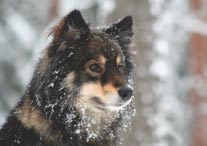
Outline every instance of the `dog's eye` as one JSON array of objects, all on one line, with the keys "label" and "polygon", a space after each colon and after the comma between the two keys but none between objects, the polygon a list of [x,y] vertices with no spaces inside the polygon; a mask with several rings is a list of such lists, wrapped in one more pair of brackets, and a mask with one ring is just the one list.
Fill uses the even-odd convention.
[{"label": "dog's eye", "polygon": [[89,68],[92,72],[101,73],[103,70],[101,66],[97,63],[93,63],[95,64],[91,64],[89,67]]}]

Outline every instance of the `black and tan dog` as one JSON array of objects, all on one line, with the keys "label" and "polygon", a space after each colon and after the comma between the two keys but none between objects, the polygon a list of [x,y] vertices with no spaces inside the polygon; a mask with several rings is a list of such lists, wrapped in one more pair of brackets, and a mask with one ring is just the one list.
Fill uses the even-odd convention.
[{"label": "black and tan dog", "polygon": [[45,50],[38,64],[31,82],[29,85],[25,94],[21,100],[11,113],[6,122],[2,127],[0,134],[0,146],[114,146],[119,145],[119,129],[122,129],[133,114],[134,110],[132,98],[133,92],[131,87],[132,77],[132,66],[129,50],[129,46],[133,35],[132,30],[132,17],[128,16],[114,24],[100,28],[93,29],[89,27],[82,17],[78,10],[74,10],[60,21],[52,30],[53,39],[50,44]]}]

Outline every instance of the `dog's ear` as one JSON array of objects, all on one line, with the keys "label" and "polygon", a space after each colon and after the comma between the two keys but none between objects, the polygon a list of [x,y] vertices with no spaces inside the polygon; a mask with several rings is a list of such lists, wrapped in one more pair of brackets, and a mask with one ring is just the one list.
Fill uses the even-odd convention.
[{"label": "dog's ear", "polygon": [[121,46],[125,48],[126,46],[127,48],[130,43],[132,39],[133,33],[132,29],[133,25],[133,20],[131,16],[127,16],[125,17],[117,22],[117,23],[111,25],[104,29],[103,31],[108,34],[113,38],[119,42]]},{"label": "dog's ear", "polygon": [[88,25],[83,18],[79,10],[73,10],[73,11],[63,18],[58,25],[57,25],[53,28],[54,38],[55,41],[62,41],[73,42],[84,38],[88,35],[90,31]]},{"label": "dog's ear", "polygon": [[64,49],[66,45],[64,44],[69,43],[73,43],[81,40],[85,40],[90,32],[88,24],[86,23],[81,14],[80,11],[76,10],[74,10],[67,15],[56,25],[52,28],[52,30],[49,35],[52,34],[53,36],[53,40],[48,50],[49,52],[49,57],[51,57],[55,55],[56,53],[57,52]]}]

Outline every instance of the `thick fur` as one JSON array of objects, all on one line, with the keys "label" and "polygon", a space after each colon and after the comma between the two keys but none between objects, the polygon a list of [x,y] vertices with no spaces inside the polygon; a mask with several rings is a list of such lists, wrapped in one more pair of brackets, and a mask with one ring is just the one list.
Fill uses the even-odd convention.
[{"label": "thick fur", "polygon": [[126,101],[122,100],[118,95],[118,90],[123,87],[130,86],[132,77],[131,76],[133,65],[132,65],[129,51],[132,34],[132,17],[128,16],[114,24],[100,28],[90,28],[83,18],[78,10],[75,10],[66,16],[53,28],[51,33],[53,39],[49,46],[44,51],[37,66],[30,84],[27,89],[25,94],[21,99],[17,106],[12,110],[10,115],[0,131],[0,146],[99,146],[114,146],[119,145],[119,130],[123,128],[126,123],[132,116],[134,112],[133,101],[130,99]]}]

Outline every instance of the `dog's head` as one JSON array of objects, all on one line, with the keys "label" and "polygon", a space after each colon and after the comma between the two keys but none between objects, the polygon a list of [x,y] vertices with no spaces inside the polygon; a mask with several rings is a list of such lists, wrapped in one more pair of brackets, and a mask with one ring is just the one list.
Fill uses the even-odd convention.
[{"label": "dog's head", "polygon": [[[53,39],[40,61],[30,87],[30,91],[35,99],[35,105],[42,109],[48,119],[56,120],[57,122],[72,125],[71,121],[76,123],[74,127],[81,127],[80,122],[87,125],[87,130],[90,129],[97,134],[99,134],[112,126],[112,124],[125,115],[129,117],[130,112],[125,112],[131,107],[132,103],[133,90],[132,86],[131,77],[133,65],[132,66],[129,50],[132,37],[132,26],[133,24],[131,15],[126,17],[114,24],[100,28],[90,28],[81,15],[79,11],[74,10],[60,21],[61,22],[52,29]],[[80,121],[76,122],[77,115]]]}]

